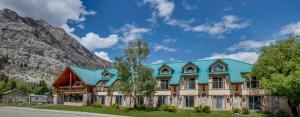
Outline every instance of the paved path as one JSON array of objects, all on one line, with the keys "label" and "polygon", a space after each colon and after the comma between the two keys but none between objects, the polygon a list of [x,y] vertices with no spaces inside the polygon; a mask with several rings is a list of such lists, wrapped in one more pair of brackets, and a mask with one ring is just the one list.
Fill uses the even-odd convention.
[{"label": "paved path", "polygon": [[0,107],[0,117],[126,117],[124,116],[113,115],[105,114],[92,113],[82,112],[64,111],[56,110],[37,109],[30,108],[12,107]]}]

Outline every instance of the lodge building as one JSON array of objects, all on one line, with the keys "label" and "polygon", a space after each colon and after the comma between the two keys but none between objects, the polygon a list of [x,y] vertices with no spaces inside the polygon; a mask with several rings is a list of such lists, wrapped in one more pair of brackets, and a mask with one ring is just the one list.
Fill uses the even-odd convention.
[{"label": "lodge building", "polygon": [[[165,64],[151,64],[150,66],[154,71],[154,75],[157,81],[157,90],[153,97],[145,97],[139,96],[137,100],[135,101],[131,98],[112,88],[115,83],[118,82],[117,73],[116,69],[111,68],[105,69],[88,69],[70,65],[63,72],[54,82],[52,85],[55,89],[54,102],[56,104],[73,105],[89,105],[96,101],[105,106],[110,106],[114,103],[116,103],[123,107],[129,107],[130,104],[137,103],[137,105],[148,105],[156,107],[164,105],[172,105],[182,109],[188,109],[200,105],[208,105],[214,110],[230,110],[234,108],[241,108],[246,107],[252,110],[265,111],[271,111],[273,112],[281,108],[288,108],[285,99],[276,97],[269,96],[267,92],[263,89],[261,87],[258,79],[254,77],[246,80],[245,76],[251,72],[252,68],[252,64],[236,60],[225,58],[220,59],[216,59],[198,60]],[[152,98],[152,104],[148,100]]]}]

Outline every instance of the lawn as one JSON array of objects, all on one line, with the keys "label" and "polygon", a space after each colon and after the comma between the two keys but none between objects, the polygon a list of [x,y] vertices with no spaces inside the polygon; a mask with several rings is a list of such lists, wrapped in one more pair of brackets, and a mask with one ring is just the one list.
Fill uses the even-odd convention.
[{"label": "lawn", "polygon": [[[214,111],[208,114],[204,113],[197,113],[193,110],[178,110],[176,113],[159,111],[140,111],[136,110],[120,109],[117,110],[110,107],[99,108],[95,108],[90,106],[82,106],[84,107],[76,106],[72,106],[58,105],[58,106],[38,107],[36,108],[48,109],[59,110],[78,111],[84,112],[103,113],[108,114],[123,115],[139,117],[200,117],[198,116],[207,117],[244,117],[247,115],[237,115],[230,113],[232,112],[224,111]],[[246,116],[249,117],[271,117],[271,115],[263,113],[254,113],[254,112],[249,115]]]}]

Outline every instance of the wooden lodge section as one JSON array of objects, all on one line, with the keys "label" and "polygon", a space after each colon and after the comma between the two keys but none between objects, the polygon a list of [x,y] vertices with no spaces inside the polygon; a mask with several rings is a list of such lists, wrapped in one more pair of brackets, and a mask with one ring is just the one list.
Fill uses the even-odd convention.
[{"label": "wooden lodge section", "polygon": [[[58,104],[73,105],[89,105],[91,102],[91,98],[93,87],[92,87],[88,85],[82,80],[68,67],[67,67],[63,73],[57,79],[52,85],[54,87],[56,95],[54,97],[54,103]],[[86,97],[88,98],[83,98]]]}]

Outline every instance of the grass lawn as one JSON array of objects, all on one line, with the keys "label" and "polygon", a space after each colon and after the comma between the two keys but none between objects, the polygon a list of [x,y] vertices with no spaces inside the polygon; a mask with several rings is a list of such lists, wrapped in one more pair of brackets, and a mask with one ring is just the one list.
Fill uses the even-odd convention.
[{"label": "grass lawn", "polygon": [[86,112],[103,113],[108,114],[123,115],[139,117],[200,117],[198,116],[207,117],[271,117],[271,115],[270,114],[262,113],[254,113],[254,112],[249,115],[236,115],[231,113],[227,111],[212,111],[212,112],[208,114],[204,113],[198,113],[193,110],[178,110],[176,113],[159,111],[140,111],[136,110],[120,109],[117,110],[110,107],[99,108],[95,108],[90,106],[72,106],[58,105],[58,106],[38,107],[36,108],[49,109],[60,110],[77,111]]}]

